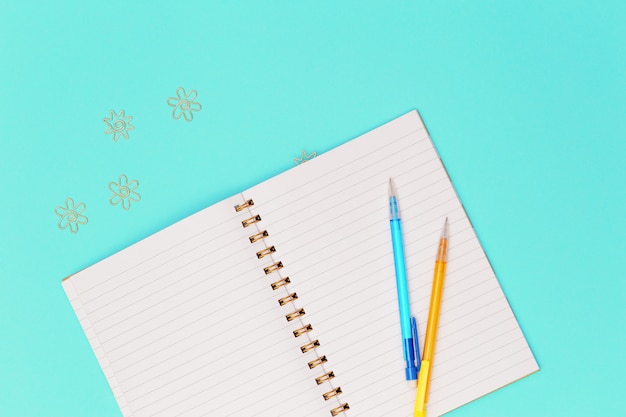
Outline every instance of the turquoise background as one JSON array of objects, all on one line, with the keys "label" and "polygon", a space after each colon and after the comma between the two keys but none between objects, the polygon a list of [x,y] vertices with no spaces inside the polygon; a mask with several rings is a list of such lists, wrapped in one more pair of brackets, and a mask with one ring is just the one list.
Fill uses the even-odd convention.
[{"label": "turquoise background", "polygon": [[[616,416],[624,414],[626,286],[623,266],[626,249],[626,4],[622,1],[435,1],[355,2],[240,1],[132,2],[9,2],[1,0],[0,7],[0,416],[120,416],[116,403],[60,285],[61,279],[204,207],[289,168],[302,151],[322,153],[416,107],[420,111],[540,365],[542,371],[448,414],[455,417],[516,416]],[[166,101],[180,87],[197,90],[202,108],[190,123],[173,119]],[[122,174],[139,181],[141,200],[126,211],[109,203],[108,184]],[[69,197],[86,204],[87,223],[75,234],[59,229],[54,209]],[[113,142],[102,119],[122,109],[133,118],[129,139]]]}]

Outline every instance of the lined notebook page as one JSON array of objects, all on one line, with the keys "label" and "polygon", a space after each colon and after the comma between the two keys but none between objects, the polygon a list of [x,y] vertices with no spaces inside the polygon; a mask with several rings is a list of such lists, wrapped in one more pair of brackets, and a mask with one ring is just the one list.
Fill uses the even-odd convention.
[{"label": "lined notebook page", "polygon": [[[323,353],[328,359],[325,367],[335,373],[334,385],[342,388],[341,400],[350,404],[349,416],[412,416],[415,393],[405,381],[394,270],[389,227],[388,182],[392,176],[396,184],[403,223],[406,258],[413,315],[417,315],[420,347],[424,342],[435,255],[444,219],[449,217],[450,231],[448,263],[428,406],[428,416],[440,415],[535,371],[538,367],[425,128],[416,112],[412,112],[311,161],[248,190],[241,197],[256,201],[252,212],[263,217],[258,227],[267,228],[271,235],[262,245],[275,245],[274,259],[282,261],[284,267],[265,279],[269,281],[288,275],[291,280],[289,290],[299,293],[298,304],[307,312],[291,329],[310,323],[313,329],[306,337],[320,340],[320,348],[313,354],[304,355],[307,360]],[[320,372],[310,370],[312,377]]]},{"label": "lined notebook page", "polygon": [[303,369],[306,365],[292,343],[293,336],[284,317],[276,313],[276,295],[264,281],[264,273],[258,266],[248,240],[249,231],[244,229],[233,207],[241,201],[239,196],[224,201],[200,212],[64,280],[63,285],[116,398],[124,416],[286,416],[327,415],[328,406],[321,397],[310,395],[316,384]]},{"label": "lined notebook page", "polygon": [[[185,219],[63,281],[63,285],[124,416],[327,416],[347,402],[350,408],[341,416],[411,416],[415,394],[405,381],[389,225],[387,185],[389,177],[394,177],[401,207],[413,314],[418,317],[420,341],[423,346],[435,251],[445,216],[450,219],[449,259],[428,409],[429,416],[439,415],[539,369],[417,113],[412,112],[330,152]],[[251,197],[256,204],[238,213],[233,208]],[[251,243],[248,236],[268,230],[268,237]],[[241,222],[258,214],[262,219],[244,228]],[[288,279],[291,283],[273,290],[270,284]],[[275,251],[259,258],[257,253],[273,247]],[[277,299],[298,295],[280,305]]]}]

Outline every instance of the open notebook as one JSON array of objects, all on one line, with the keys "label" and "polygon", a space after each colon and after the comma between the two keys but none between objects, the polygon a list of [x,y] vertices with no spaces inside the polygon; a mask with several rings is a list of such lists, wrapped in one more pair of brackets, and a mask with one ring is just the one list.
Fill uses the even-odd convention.
[{"label": "open notebook", "polygon": [[427,414],[436,417],[539,369],[417,111],[413,111],[331,151],[194,214],[64,280],[63,287],[90,342],[124,416],[411,416],[416,393],[405,380],[388,213],[388,181],[393,177],[403,212],[404,239],[411,300],[423,346],[435,254],[444,217],[450,218],[450,248]]}]

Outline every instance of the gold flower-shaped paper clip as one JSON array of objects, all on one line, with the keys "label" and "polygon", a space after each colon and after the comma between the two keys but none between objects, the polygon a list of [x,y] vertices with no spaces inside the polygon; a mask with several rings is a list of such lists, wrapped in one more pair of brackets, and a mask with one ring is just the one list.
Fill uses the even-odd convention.
[{"label": "gold flower-shaped paper clip", "polygon": [[108,186],[113,195],[110,199],[110,204],[114,206],[121,202],[124,210],[129,210],[131,205],[131,201],[138,202],[141,198],[139,194],[135,191],[139,185],[137,180],[128,181],[127,176],[123,174],[119,176],[118,182],[110,182]]},{"label": "gold flower-shaped paper clip", "polygon": [[313,152],[309,155],[306,154],[306,151],[303,150],[300,158],[294,158],[294,162],[297,166],[298,165],[312,159],[316,157],[316,152]]},{"label": "gold flower-shaped paper clip", "polygon": [[192,90],[187,94],[183,88],[179,87],[176,91],[178,97],[170,97],[166,100],[168,105],[174,107],[172,114],[173,119],[178,120],[183,116],[186,121],[189,122],[193,120],[193,113],[202,109],[202,107],[200,103],[194,101],[198,94],[196,90]]},{"label": "gold flower-shaped paper clip", "polygon": [[62,230],[68,228],[71,233],[78,233],[79,224],[88,224],[88,218],[82,214],[86,207],[84,203],[75,204],[72,198],[67,198],[65,202],[65,207],[61,206],[57,206],[54,211],[59,216],[58,227]]}]

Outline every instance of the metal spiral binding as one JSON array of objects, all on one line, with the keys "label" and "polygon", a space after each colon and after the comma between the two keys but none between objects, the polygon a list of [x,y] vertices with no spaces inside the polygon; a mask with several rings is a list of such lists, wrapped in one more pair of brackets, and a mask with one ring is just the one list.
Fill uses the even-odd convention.
[{"label": "metal spiral binding", "polygon": [[277,290],[277,289],[287,285],[287,284],[291,283],[291,281],[289,277],[285,277],[280,280],[275,282],[271,284],[271,286],[273,290]]},{"label": "metal spiral binding", "polygon": [[303,316],[305,313],[304,309],[302,308],[299,309],[285,316],[288,322],[290,322],[299,317]]},{"label": "metal spiral binding", "polygon": [[279,299],[278,302],[280,306],[283,306],[297,299],[298,299],[298,297],[297,293],[293,292],[295,293],[291,293],[287,296]]},{"label": "metal spiral binding", "polygon": [[318,340],[316,339],[300,347],[300,348],[303,354],[313,349],[320,347],[320,344]]},{"label": "metal spiral binding", "polygon": [[[308,368],[313,369],[320,367],[323,374],[315,378],[316,384],[319,385],[326,383],[330,383],[332,389],[322,395],[325,401],[337,398],[337,403],[339,406],[330,410],[331,416],[336,416],[350,409],[348,403],[341,403],[337,397],[343,393],[341,387],[332,387],[332,383],[329,381],[336,377],[332,370],[326,371],[323,366],[329,361],[325,355],[317,355],[317,358],[308,362]],[[295,338],[304,336],[310,340],[299,347],[303,354],[317,350],[321,345],[318,339],[312,340],[307,334],[313,331],[313,326],[302,321],[302,317],[306,314],[304,308],[297,308],[284,316],[288,322],[299,321],[302,326],[292,332]],[[297,292],[290,292],[288,287],[291,283],[290,277],[281,277],[270,285],[273,291],[284,287],[286,296],[278,299],[279,306],[284,306],[294,302],[298,297]],[[250,207],[254,206],[254,201],[250,199],[243,203],[235,206],[235,211],[238,213],[247,209],[250,217],[242,221],[243,228],[246,228],[262,221],[261,215],[252,214]],[[280,277],[280,269],[285,265],[280,261],[276,261],[272,260],[270,260],[274,263],[262,268],[266,276],[276,272]],[[277,250],[274,245],[266,245],[266,247],[256,252],[257,259],[261,259],[267,256],[272,257]],[[249,236],[250,243],[252,244],[267,238],[269,234],[266,229],[261,231],[257,225],[256,227],[258,232]]]},{"label": "metal spiral binding", "polygon": [[338,415],[341,413],[346,411],[350,409],[349,405],[346,403],[345,403],[340,406],[331,410],[330,411],[330,412],[333,417]]},{"label": "metal spiral binding", "polygon": [[236,212],[239,212],[249,207],[254,205],[254,203],[252,199],[250,199],[245,202],[239,205],[236,205],[235,208]]},{"label": "metal spiral binding", "polygon": [[281,261],[279,261],[267,267],[263,268],[264,271],[266,275],[268,275],[284,267]]},{"label": "metal spiral binding", "polygon": [[307,324],[293,331],[293,333],[295,337],[299,337],[304,334],[312,331],[313,329],[314,328],[310,325],[312,324]]},{"label": "metal spiral binding", "polygon": [[255,215],[243,221],[242,222],[243,227],[249,227],[249,226],[262,220],[261,216],[259,215]]},{"label": "metal spiral binding", "polygon": [[338,395],[342,393],[342,389],[339,387],[336,388],[324,394],[323,395],[324,399],[327,400]]},{"label": "metal spiral binding", "polygon": [[258,259],[260,259],[276,251],[275,247],[273,246],[270,247],[257,252],[256,254]]},{"label": "metal spiral binding", "polygon": [[320,376],[315,378],[317,385],[321,385],[322,383],[334,378],[335,376],[333,371],[330,371]]},{"label": "metal spiral binding", "polygon": [[265,238],[269,236],[268,232],[265,229],[264,231],[257,233],[249,237],[249,239],[251,243],[255,243],[257,241]]},{"label": "metal spiral binding", "polygon": [[322,356],[312,361],[308,362],[308,365],[310,369],[312,369],[321,364],[327,362],[327,359],[325,355]]}]

